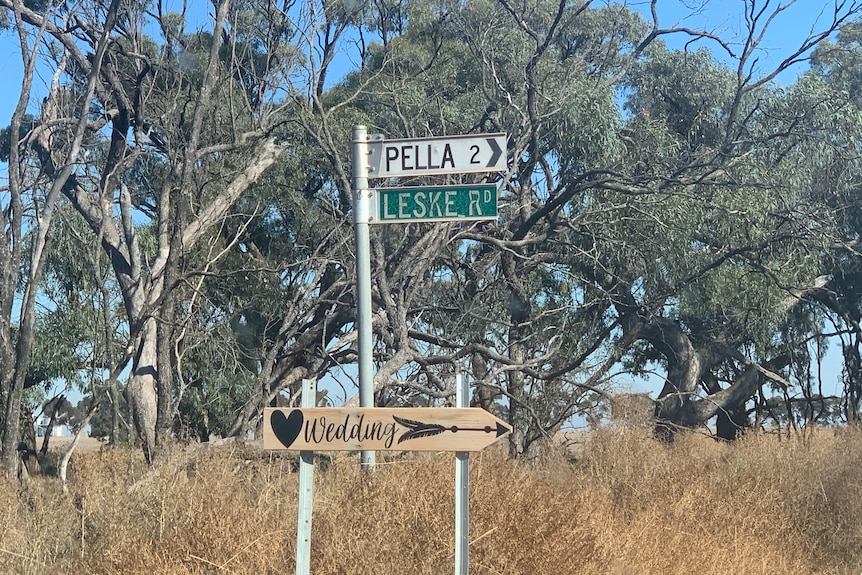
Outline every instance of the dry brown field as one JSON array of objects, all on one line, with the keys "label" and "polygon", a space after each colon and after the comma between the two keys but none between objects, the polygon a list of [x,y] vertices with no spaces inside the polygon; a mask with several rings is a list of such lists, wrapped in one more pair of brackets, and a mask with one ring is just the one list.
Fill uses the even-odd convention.
[{"label": "dry brown field", "polygon": [[[82,436],[78,444],[75,449],[79,452],[94,452],[98,451],[104,446],[104,442],[96,438]],[[72,442],[74,438],[70,436],[55,436],[50,438],[49,443],[50,450],[56,452],[64,452]],[[38,438],[37,445],[41,447],[42,438]]]},{"label": "dry brown field", "polygon": [[[780,574],[859,575],[862,565],[862,430],[832,430],[784,435],[753,435],[731,446],[692,434],[668,446],[654,442],[644,430],[603,430],[578,443],[576,460],[566,457],[559,443],[535,466],[508,460],[501,449],[490,448],[470,457],[471,573],[477,575],[591,574],[672,575]],[[154,469],[145,467],[138,452],[116,449],[82,450],[73,455],[66,492],[55,477],[36,477],[24,484],[6,479],[0,492],[0,574],[278,574],[294,572],[298,482],[294,457],[261,451],[258,447],[229,444],[218,448],[181,447],[165,455]],[[316,469],[311,572],[315,574],[451,574],[454,560],[454,456],[450,452],[382,457],[374,475],[362,473],[352,456],[320,461]]]}]

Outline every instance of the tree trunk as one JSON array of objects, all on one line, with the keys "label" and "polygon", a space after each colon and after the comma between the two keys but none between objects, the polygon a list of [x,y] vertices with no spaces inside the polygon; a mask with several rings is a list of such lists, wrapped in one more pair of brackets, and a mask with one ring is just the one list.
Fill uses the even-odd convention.
[{"label": "tree trunk", "polygon": [[169,440],[174,413],[173,394],[175,376],[180,375],[174,373],[175,361],[176,314],[177,296],[176,286],[180,283],[180,262],[182,258],[183,200],[177,188],[172,188],[170,192],[169,209],[171,222],[168,228],[170,235],[170,250],[167,256],[163,273],[163,296],[160,308],[160,320],[158,324],[158,353],[159,378],[157,383],[158,403],[157,428],[157,443],[162,446]]},{"label": "tree trunk", "polygon": [[109,384],[108,395],[110,403],[110,431],[109,444],[116,447],[120,442],[120,423],[121,417],[120,398],[121,396],[118,383],[116,379],[112,379]]},{"label": "tree trunk", "polygon": [[[708,387],[708,397],[698,399],[698,388],[712,367],[723,359],[728,359],[727,354],[711,349],[697,350],[683,330],[674,322],[665,318],[656,318],[642,330],[643,335],[667,360],[667,378],[656,402],[656,433],[659,438],[670,441],[677,430],[705,424],[710,419],[718,415],[721,419],[721,433],[731,438],[736,436],[737,431],[744,423],[745,413],[744,404],[756,391],[761,379],[761,368],[750,362],[741,376],[726,389],[720,389],[717,383]],[[726,346],[712,346],[720,349]]]},{"label": "tree trunk", "polygon": [[59,414],[66,402],[65,396],[59,395],[52,403],[51,414],[45,435],[43,438],[41,447],[39,450],[39,456],[42,460],[48,454],[51,436]]},{"label": "tree trunk", "polygon": [[[527,341],[530,335],[531,302],[516,268],[515,260],[510,254],[502,258],[504,273],[510,286],[509,295],[509,312],[511,323],[508,334],[509,356],[514,365],[521,366],[525,365],[527,356]],[[507,386],[509,394],[509,422],[513,430],[509,437],[509,453],[511,457],[529,459],[536,455],[536,446],[528,450],[528,446],[533,444],[526,439],[529,429],[534,424],[527,409],[529,399],[525,386],[525,373],[519,369],[513,369],[507,373]]]},{"label": "tree trunk", "polygon": [[[94,395],[89,411],[81,423],[81,427],[75,435],[73,440],[63,454],[58,469],[58,474],[63,486],[63,491],[67,493],[67,468],[72,455],[90,423],[93,417],[99,409],[100,397]],[[112,380],[116,381],[113,375]]]},{"label": "tree trunk", "polygon": [[19,457],[18,448],[20,441],[20,424],[23,393],[23,378],[18,378],[16,369],[16,376],[12,378],[12,383],[7,400],[5,414],[2,446],[3,454],[3,468],[7,477],[15,477],[19,467]]},{"label": "tree trunk", "polygon": [[157,358],[157,324],[155,318],[148,318],[141,331],[137,354],[133,361],[132,371],[127,386],[127,392],[136,428],[142,442],[143,452],[148,463],[152,463],[156,455],[157,441],[158,395],[157,389],[159,376]]}]

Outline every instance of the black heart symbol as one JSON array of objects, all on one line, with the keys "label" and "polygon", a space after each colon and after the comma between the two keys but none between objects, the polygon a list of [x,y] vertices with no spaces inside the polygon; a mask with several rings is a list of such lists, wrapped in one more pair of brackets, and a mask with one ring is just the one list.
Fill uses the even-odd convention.
[{"label": "black heart symbol", "polygon": [[303,412],[294,408],[287,417],[281,410],[273,411],[271,417],[271,423],[273,431],[277,439],[288,449],[298,436],[301,430],[304,420]]}]

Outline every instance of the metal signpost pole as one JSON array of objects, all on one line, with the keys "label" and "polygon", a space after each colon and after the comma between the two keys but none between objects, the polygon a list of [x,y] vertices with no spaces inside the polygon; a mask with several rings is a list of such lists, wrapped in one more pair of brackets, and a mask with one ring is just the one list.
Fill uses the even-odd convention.
[{"label": "metal signpost pole", "polygon": [[[372,354],[372,314],[369,222],[370,208],[370,191],[368,187],[368,152],[367,129],[362,125],[355,125],[352,131],[351,159],[352,163],[353,206],[356,258],[356,290],[359,378],[359,401],[361,407],[373,407],[374,401]],[[361,468],[372,471],[376,462],[375,451],[362,451],[360,457]]]},{"label": "metal signpost pole", "polygon": [[[309,575],[310,570],[311,536],[313,497],[314,467],[313,461],[314,451],[301,451],[299,466],[299,491],[296,554],[296,575]],[[303,379],[302,386],[301,404],[303,408],[314,408],[316,401],[316,379]]]},{"label": "metal signpost pole", "polygon": [[[467,575],[469,560],[469,452],[456,452],[455,473],[455,566],[454,571],[455,575]],[[469,407],[469,385],[465,376],[459,372],[456,376],[456,408]]]}]

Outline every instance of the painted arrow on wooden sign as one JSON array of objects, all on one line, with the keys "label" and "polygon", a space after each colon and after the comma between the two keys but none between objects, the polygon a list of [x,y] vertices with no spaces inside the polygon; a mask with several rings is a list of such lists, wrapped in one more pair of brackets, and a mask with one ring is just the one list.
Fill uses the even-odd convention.
[{"label": "painted arrow on wooden sign", "polygon": [[263,440],[265,449],[283,449],[310,451],[479,451],[512,431],[510,426],[481,408],[265,408],[264,414]]}]

